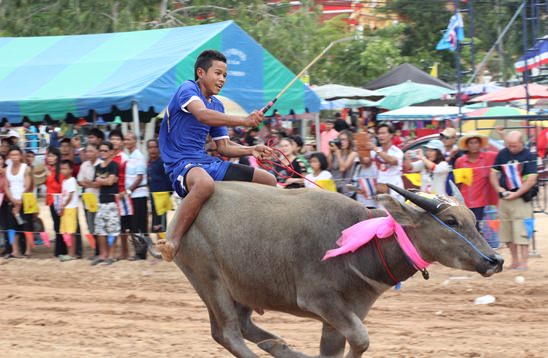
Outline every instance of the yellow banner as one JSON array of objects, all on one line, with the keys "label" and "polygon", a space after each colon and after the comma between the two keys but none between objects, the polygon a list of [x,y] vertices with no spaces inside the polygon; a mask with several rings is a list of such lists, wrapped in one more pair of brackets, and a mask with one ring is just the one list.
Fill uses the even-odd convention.
[{"label": "yellow banner", "polygon": [[455,183],[459,184],[462,183],[468,186],[471,186],[473,181],[473,172],[472,168],[459,168],[453,170],[454,177],[455,179]]},{"label": "yellow banner", "polygon": [[421,179],[421,174],[419,173],[407,173],[403,174],[414,186],[421,187],[422,180]]},{"label": "yellow banner", "polygon": [[328,191],[337,192],[335,181],[331,180],[332,179],[328,179],[326,180],[317,180],[316,183],[317,184]]},{"label": "yellow banner", "polygon": [[170,193],[168,192],[153,192],[152,195],[154,203],[155,210],[157,215],[159,216],[163,215],[173,208],[173,206]]},{"label": "yellow banner", "polygon": [[30,214],[39,213],[38,201],[34,193],[23,193],[23,210],[24,214]]},{"label": "yellow banner", "polygon": [[98,207],[97,198],[95,194],[93,193],[82,193],[82,199],[85,207],[89,212],[94,213],[98,211]]}]

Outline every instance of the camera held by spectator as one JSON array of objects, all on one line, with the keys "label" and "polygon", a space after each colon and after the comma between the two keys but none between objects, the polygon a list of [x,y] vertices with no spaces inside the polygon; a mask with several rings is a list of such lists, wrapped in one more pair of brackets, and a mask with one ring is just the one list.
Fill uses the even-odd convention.
[{"label": "camera held by spectator", "polygon": [[343,148],[342,147],[342,144],[340,139],[338,137],[334,139],[329,142],[330,147],[332,145],[333,145],[337,147],[339,149]]}]

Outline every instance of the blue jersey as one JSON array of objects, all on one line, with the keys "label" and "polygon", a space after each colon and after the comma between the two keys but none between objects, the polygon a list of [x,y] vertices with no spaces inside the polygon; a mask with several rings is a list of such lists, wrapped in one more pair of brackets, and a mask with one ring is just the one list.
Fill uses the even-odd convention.
[{"label": "blue jersey", "polygon": [[181,85],[176,93],[171,99],[160,128],[159,141],[161,157],[164,162],[166,170],[171,177],[173,171],[183,163],[206,164],[216,162],[221,160],[207,154],[205,148],[207,137],[209,134],[215,140],[229,138],[226,126],[214,127],[204,124],[194,117],[186,108],[192,101],[199,100],[203,102],[206,108],[220,112],[224,112],[224,106],[218,99],[212,96],[210,102],[203,96],[198,85],[195,81],[186,81]]}]

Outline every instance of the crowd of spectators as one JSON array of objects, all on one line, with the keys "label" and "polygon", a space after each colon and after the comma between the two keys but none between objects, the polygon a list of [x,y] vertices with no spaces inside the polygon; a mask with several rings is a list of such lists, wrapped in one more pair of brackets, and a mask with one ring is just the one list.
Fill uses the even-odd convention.
[{"label": "crowd of spectators", "polygon": [[[172,186],[164,171],[156,138],[146,142],[146,155],[139,150],[135,134],[114,129],[107,134],[97,128],[87,131],[85,136],[76,132],[69,138],[51,138],[44,164],[36,161],[35,156],[40,141],[37,130],[28,122],[22,127],[26,142],[20,143],[21,134],[11,129],[3,136],[0,148],[0,193],[3,199],[0,209],[0,224],[3,230],[3,255],[8,258],[31,257],[34,237],[24,233],[44,231],[36,214],[27,214],[23,209],[23,193],[45,193],[45,202],[49,209],[55,233],[53,254],[63,262],[83,257],[82,237],[91,235],[96,251],[91,255],[92,265],[113,263],[124,259],[139,260],[147,258],[147,247],[151,246],[150,234],[166,232],[166,214],[158,215],[152,193],[171,193]],[[473,182],[459,185],[465,201],[480,223],[486,206],[502,200],[519,199],[535,185],[526,178],[537,172],[533,155],[522,145],[507,154],[487,151],[487,137],[474,131],[458,138],[456,129],[446,128],[419,150],[401,151],[407,140],[389,123],[357,129],[353,123],[337,116],[324,122],[319,143],[306,143],[290,129],[285,129],[275,120],[267,120],[262,127],[249,129],[231,128],[229,134],[232,141],[248,145],[266,143],[279,149],[278,162],[270,168],[280,187],[287,189],[328,187],[330,181],[334,190],[371,208],[377,207],[375,195],[387,192],[403,201],[399,195],[389,191],[387,184],[404,187],[404,172],[420,173],[420,188],[422,192],[440,195],[452,194],[447,182],[454,179],[453,169],[471,168]],[[503,203],[504,215],[510,223],[503,226],[501,238],[513,248],[514,268],[527,268],[521,246],[511,246],[516,241],[516,245],[524,245],[522,240],[514,240],[515,235],[523,237],[519,221],[533,214],[523,206],[506,208]],[[519,183],[510,187],[504,183],[508,180],[495,178],[492,169],[498,170],[505,178],[507,165],[516,162],[523,163],[517,170]],[[230,160],[255,167],[260,165],[253,156]],[[78,208],[83,206],[87,233],[82,230],[78,218]],[[205,149],[212,155],[217,155],[214,141],[209,141]],[[358,142],[356,131],[369,134],[366,142]],[[523,144],[523,139],[512,132],[508,140]],[[83,198],[95,197],[95,208]],[[16,238],[8,239],[10,229]]]}]

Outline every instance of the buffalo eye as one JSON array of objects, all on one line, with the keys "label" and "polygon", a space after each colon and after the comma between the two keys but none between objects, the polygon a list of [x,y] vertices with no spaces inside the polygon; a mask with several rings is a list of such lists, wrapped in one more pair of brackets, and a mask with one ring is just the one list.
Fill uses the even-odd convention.
[{"label": "buffalo eye", "polygon": [[458,226],[458,222],[454,218],[450,218],[446,220],[445,219],[445,223],[449,226]]}]

